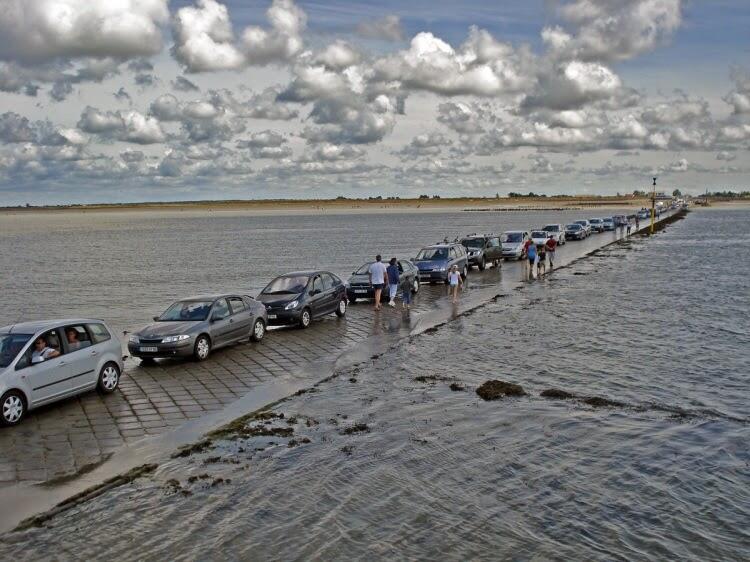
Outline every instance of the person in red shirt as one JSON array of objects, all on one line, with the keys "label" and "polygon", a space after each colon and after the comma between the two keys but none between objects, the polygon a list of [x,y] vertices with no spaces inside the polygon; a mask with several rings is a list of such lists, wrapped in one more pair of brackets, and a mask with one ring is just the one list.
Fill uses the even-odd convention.
[{"label": "person in red shirt", "polygon": [[550,236],[545,243],[546,253],[549,260],[550,268],[551,269],[554,267],[555,249],[556,251],[557,241],[553,236]]}]

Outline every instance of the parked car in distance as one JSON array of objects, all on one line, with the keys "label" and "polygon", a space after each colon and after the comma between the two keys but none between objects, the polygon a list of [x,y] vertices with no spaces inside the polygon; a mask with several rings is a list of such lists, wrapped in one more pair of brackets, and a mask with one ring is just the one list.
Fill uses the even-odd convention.
[{"label": "parked car in distance", "polygon": [[[370,284],[369,269],[373,262],[367,262],[358,269],[354,271],[346,284],[346,292],[349,303],[354,303],[359,299],[374,299],[374,290]],[[416,294],[420,289],[419,272],[415,265],[406,260],[398,260],[397,263],[399,271],[399,294],[403,294],[404,291],[411,291],[412,294]],[[382,291],[381,300],[388,300],[388,291]]]},{"label": "parked car in distance", "polygon": [[486,235],[471,234],[462,239],[461,243],[466,250],[467,254],[469,267],[475,266],[481,271],[485,270],[487,263],[491,264],[497,268],[502,258],[502,248],[499,236],[490,234]]},{"label": "parked car in distance", "polygon": [[525,243],[530,237],[528,232],[524,231],[507,231],[501,235],[502,250],[503,258],[506,259],[522,259],[525,255]]},{"label": "parked car in distance", "polygon": [[586,232],[583,226],[577,223],[567,224],[565,232],[566,239],[577,240],[581,240],[587,238]]},{"label": "parked car in distance", "polygon": [[622,227],[627,226],[628,222],[627,216],[623,215],[615,215],[612,217],[614,222],[615,227]]},{"label": "parked car in distance", "polygon": [[463,278],[466,278],[468,271],[468,258],[464,246],[458,243],[441,243],[422,248],[417,255],[412,261],[419,271],[419,280],[423,283],[448,282],[448,274],[450,269],[456,264]]},{"label": "parked car in distance", "polygon": [[649,219],[650,219],[651,215],[651,211],[647,209],[641,209],[637,214],[637,215],[640,220]]},{"label": "parked car in distance", "polygon": [[537,246],[545,244],[550,236],[549,232],[542,230],[533,230],[530,235],[533,243]]},{"label": "parked car in distance", "polygon": [[604,231],[614,231],[616,227],[613,218],[609,217],[606,217],[602,219],[603,223],[603,227]]},{"label": "parked car in distance", "polygon": [[604,226],[603,219],[601,218],[591,218],[593,219],[589,219],[589,223],[590,223],[592,231],[598,233],[603,232],[604,230]]},{"label": "parked car in distance", "polygon": [[582,226],[585,232],[585,235],[588,236],[592,233],[592,229],[591,225],[588,220],[582,219],[583,220],[578,220],[573,222]]},{"label": "parked car in distance", "polygon": [[230,294],[214,294],[186,298],[175,302],[162,314],[153,318],[154,322],[129,336],[128,347],[129,353],[143,362],[150,362],[157,358],[191,357],[198,361],[206,360],[212,351],[248,338],[255,341],[261,341],[265,335],[268,322],[265,307],[254,299],[246,295]]},{"label": "parked car in distance", "polygon": [[105,394],[114,392],[117,388],[124,368],[121,343],[112,330],[102,320],[78,318],[20,323],[0,328],[0,425],[12,426],[20,423],[28,411],[44,405],[95,389]]},{"label": "parked car in distance", "polygon": [[270,325],[297,325],[303,328],[308,328],[313,320],[334,313],[339,317],[345,316],[347,308],[346,287],[339,277],[329,272],[316,270],[287,273],[278,277],[269,283],[256,299],[265,305]]},{"label": "parked car in distance", "polygon": [[561,224],[551,224],[545,226],[542,230],[546,231],[553,236],[559,245],[564,245],[566,241],[565,236],[565,227]]}]

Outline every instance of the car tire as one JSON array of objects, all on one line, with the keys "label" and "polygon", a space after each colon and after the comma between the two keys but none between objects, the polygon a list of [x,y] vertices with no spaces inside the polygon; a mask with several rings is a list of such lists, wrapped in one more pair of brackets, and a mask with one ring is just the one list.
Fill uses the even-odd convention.
[{"label": "car tire", "polygon": [[5,426],[14,426],[20,424],[27,412],[27,405],[25,397],[20,391],[12,390],[5,393],[0,400],[0,425]]},{"label": "car tire", "polygon": [[205,360],[209,357],[211,350],[211,340],[207,335],[203,334],[197,338],[194,346],[194,350],[193,355],[195,360],[200,362]]},{"label": "car tire", "polygon": [[305,329],[309,327],[312,321],[312,316],[310,308],[304,308],[300,315],[300,319],[299,324],[300,328]]},{"label": "car tire", "polygon": [[121,375],[119,367],[113,362],[107,362],[102,368],[99,374],[97,385],[97,390],[102,394],[111,394],[118,388],[120,380],[120,375]]},{"label": "car tire", "polygon": [[266,333],[266,325],[262,318],[257,318],[253,326],[252,334],[250,339],[255,342],[260,342],[264,337]]},{"label": "car tire", "polygon": [[481,261],[478,266],[479,271],[484,271],[486,268],[486,259],[483,257]]},{"label": "car tire", "polygon": [[468,274],[468,268],[469,267],[465,266],[464,267],[461,274],[462,278],[463,279],[465,280],[467,278]]},{"label": "car tire", "polygon": [[339,318],[341,318],[345,316],[347,308],[347,302],[345,299],[341,299],[338,304],[335,313]]},{"label": "car tire", "polygon": [[412,294],[416,294],[419,292],[420,288],[420,283],[418,278],[415,278],[413,282],[411,290]]}]

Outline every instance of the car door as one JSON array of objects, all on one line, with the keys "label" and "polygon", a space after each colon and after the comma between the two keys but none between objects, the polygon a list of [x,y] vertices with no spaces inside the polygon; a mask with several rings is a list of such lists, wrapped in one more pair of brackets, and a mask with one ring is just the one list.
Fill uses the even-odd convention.
[{"label": "car door", "polygon": [[399,283],[401,291],[411,290],[411,288],[414,283],[415,272],[411,269],[411,263],[401,260],[398,263],[400,279],[399,278],[400,283]]},{"label": "car door", "polygon": [[233,296],[228,298],[231,316],[230,317],[230,331],[228,336],[231,341],[235,341],[246,338],[250,333],[254,319],[252,314],[241,297],[237,296]]},{"label": "car door", "polygon": [[338,292],[336,289],[334,281],[331,275],[327,273],[321,273],[322,288],[324,297],[324,305],[326,313],[332,313],[337,309],[339,300],[338,296]]},{"label": "car door", "polygon": [[76,392],[95,385],[98,375],[96,371],[99,358],[100,346],[94,345],[92,338],[86,327],[81,324],[65,326],[63,330],[63,344],[70,369],[70,391]]},{"label": "car door", "polygon": [[233,323],[228,304],[225,298],[221,298],[214,302],[210,315],[210,328],[212,343],[213,347],[224,345],[231,340],[231,334],[233,330]]},{"label": "car door", "polygon": [[325,296],[323,290],[322,280],[319,274],[311,279],[308,290],[308,303],[314,317],[316,317],[325,314]]},{"label": "car door", "polygon": [[70,369],[67,357],[60,346],[60,332],[56,329],[42,334],[49,347],[60,351],[61,355],[36,363],[32,363],[32,354],[34,350],[34,341],[39,338],[34,338],[25,354],[17,364],[16,369],[21,377],[27,384],[31,394],[31,405],[36,406],[54,400],[71,392],[70,377]]}]

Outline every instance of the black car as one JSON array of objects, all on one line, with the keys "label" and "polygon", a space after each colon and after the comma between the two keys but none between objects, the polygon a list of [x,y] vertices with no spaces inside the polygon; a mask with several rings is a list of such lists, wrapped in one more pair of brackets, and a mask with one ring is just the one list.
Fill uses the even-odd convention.
[{"label": "black car", "polygon": [[346,289],[344,283],[334,274],[324,271],[301,271],[288,273],[276,278],[264,288],[256,299],[266,306],[269,325],[291,325],[296,324],[306,329],[314,319],[333,313],[340,317],[345,315],[347,307]]},{"label": "black car", "polygon": [[[374,290],[370,284],[369,273],[370,265],[374,262],[368,262],[352,273],[347,283],[347,296],[349,302],[354,303],[358,299],[370,299],[374,298]],[[406,260],[399,260],[397,263],[399,271],[399,294],[403,294],[404,291],[411,291],[414,295],[418,292],[420,287],[419,276],[419,271],[414,264]],[[384,290],[381,296],[381,300],[388,300],[388,291]]]},{"label": "black car", "polygon": [[502,258],[502,247],[499,236],[495,235],[482,235],[472,234],[462,239],[461,244],[465,247],[467,254],[469,267],[476,266],[480,271],[484,271],[488,263],[498,267]]}]

